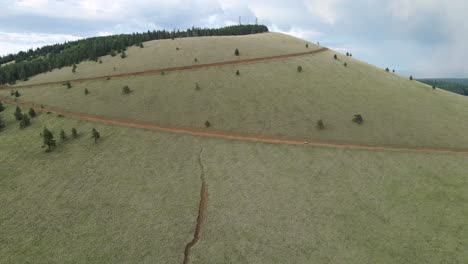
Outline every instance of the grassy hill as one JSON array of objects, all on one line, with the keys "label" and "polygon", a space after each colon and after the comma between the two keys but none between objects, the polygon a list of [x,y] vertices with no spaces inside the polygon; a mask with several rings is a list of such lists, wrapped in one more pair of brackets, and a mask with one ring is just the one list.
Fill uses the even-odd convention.
[{"label": "grassy hill", "polygon": [[[200,200],[201,174],[209,188],[208,208],[200,239],[192,249],[190,263],[462,263],[467,262],[468,230],[467,155],[321,148],[308,145],[271,144],[193,136],[99,124],[45,113],[33,119],[31,126],[21,130],[13,119],[14,105],[9,105],[0,115],[8,125],[0,133],[0,251],[0,263],[182,263],[185,246],[193,237]],[[468,149],[466,135],[468,112],[466,98],[403,78],[341,54],[333,60],[334,50],[287,59],[134,77],[76,83],[69,89],[62,85],[27,88],[16,87],[22,95],[19,101],[107,117],[140,121],[166,126],[255,136],[369,145],[453,149]],[[79,65],[74,76],[69,68],[37,76],[24,83],[29,84],[105,75],[114,67],[120,73],[192,64],[195,56],[203,63],[295,53],[320,48],[302,40],[276,33],[238,37],[213,37],[145,42],[145,48],[129,49],[127,59],[105,57],[102,64],[85,62]],[[79,139],[58,140],[58,147],[51,153],[44,153],[40,133],[46,125],[57,137],[60,129],[78,128]],[[103,135],[96,145],[91,138],[91,128],[95,128]],[[362,114],[365,121],[361,126],[351,122],[354,114]],[[122,96],[123,85],[129,85],[133,92]],[[325,130],[317,130],[318,119],[324,120]],[[237,46],[242,54],[238,58],[232,53]],[[0,96],[9,96],[10,90],[1,90]],[[207,119],[213,125],[209,129],[203,125]],[[296,72],[300,64],[304,71]]]},{"label": "grassy hill", "polygon": [[[465,98],[440,90],[433,91],[430,86],[403,78],[344,55],[339,55],[338,61],[333,59],[334,50],[320,53],[282,60],[226,66],[180,72],[106,80],[73,84],[71,90],[60,84],[21,89],[21,100],[59,107],[73,111],[148,122],[166,126],[205,129],[204,124],[207,119],[213,124],[212,129],[231,133],[266,136],[313,141],[317,140],[329,142],[410,147],[468,149],[468,122],[459,122],[468,119],[468,104]],[[129,50],[129,59],[114,58],[115,62],[93,63],[88,75],[87,67],[78,65],[77,77],[105,75],[118,61],[117,69],[144,70],[191,64],[193,56],[204,62],[225,61],[237,59],[233,52],[236,46],[241,52],[239,59],[301,52],[320,48],[312,44],[306,49],[304,41],[277,33],[268,33],[239,37],[193,38],[174,41],[168,40],[156,42],[144,49]],[[47,82],[62,79],[52,72],[32,78],[28,83]],[[351,121],[355,114],[361,114],[366,122],[360,126]],[[127,84],[134,92],[124,97],[120,89]],[[327,128],[322,131],[316,129],[317,123],[322,118]],[[63,70],[63,81],[72,77],[71,69]],[[151,58],[153,50],[162,50],[157,59]],[[180,46],[184,54],[178,54],[174,46]],[[88,96],[83,95],[85,87],[91,92]],[[303,73],[296,72],[299,65],[303,66]],[[8,95],[10,91],[4,90],[0,95]],[[139,60],[141,69],[134,66]],[[140,59],[131,62],[131,57]],[[201,87],[196,91],[196,83]],[[235,74],[238,69],[241,76]]]}]

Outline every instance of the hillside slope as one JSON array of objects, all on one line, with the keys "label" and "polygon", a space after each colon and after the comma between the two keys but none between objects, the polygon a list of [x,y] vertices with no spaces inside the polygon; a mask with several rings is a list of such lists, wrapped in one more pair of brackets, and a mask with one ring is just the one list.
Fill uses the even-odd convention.
[{"label": "hillside slope", "polygon": [[[20,100],[71,111],[151,123],[163,126],[205,130],[205,121],[209,120],[212,126],[209,130],[238,134],[312,141],[423,148],[458,149],[468,149],[468,121],[468,103],[467,98],[429,87],[421,83],[409,80],[338,53],[338,60],[333,59],[335,52],[330,50],[320,53],[285,59],[173,72],[155,75],[139,76],[81,83],[73,83],[71,90],[60,84],[22,89],[18,87],[21,94]],[[223,61],[308,51],[321,48],[311,43],[307,50],[304,41],[277,33],[268,33],[241,37],[212,37],[161,41],[153,43],[155,50],[174,50],[157,54],[157,60],[147,59],[154,55],[151,47],[129,52],[129,59],[114,59],[118,69],[134,70],[136,61],[130,61],[131,57],[142,59],[138,70],[154,69],[171,65],[190,64],[193,56],[204,62]],[[115,64],[105,62],[87,67],[79,66],[78,74],[82,77],[94,76],[107,71]],[[61,79],[49,73],[31,80],[30,83]],[[365,120],[361,126],[351,121],[355,114],[361,114]],[[134,91],[128,95],[121,95],[123,85],[127,85]],[[317,130],[317,122],[320,118],[325,124],[325,130]],[[237,57],[232,52],[235,47],[240,47],[241,56]],[[181,50],[179,55],[175,49],[181,43]],[[9,91],[3,90],[0,95],[8,96]],[[91,92],[88,96],[83,95],[85,88]],[[299,65],[303,68],[303,72],[296,72]],[[73,73],[67,70],[66,80]],[[235,74],[238,69],[241,75]],[[196,90],[197,82],[200,89]]]}]

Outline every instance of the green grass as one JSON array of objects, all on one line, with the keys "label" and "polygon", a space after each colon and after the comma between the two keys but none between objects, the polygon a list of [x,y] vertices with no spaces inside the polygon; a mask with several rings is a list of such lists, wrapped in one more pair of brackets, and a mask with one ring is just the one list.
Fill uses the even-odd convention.
[{"label": "green grass", "polygon": [[[464,263],[468,260],[467,247],[468,183],[466,176],[468,157],[464,155],[451,155],[356,151],[211,139],[102,125],[44,114],[33,120],[32,126],[20,131],[14,123],[11,106],[2,115],[8,122],[7,130],[0,132],[0,204],[0,263],[177,263],[182,261],[183,248],[192,236],[199,202],[200,168],[197,161],[200,150],[209,192],[207,219],[199,242],[193,249],[192,263]],[[43,153],[39,133],[45,125],[57,134],[61,128],[77,127],[81,138],[61,143],[53,153]],[[104,138],[96,145],[90,137],[91,127],[96,127]]]},{"label": "green grass", "polygon": [[[140,130],[135,130],[89,123],[43,114],[32,120],[32,126],[20,131],[17,122],[13,121],[12,106],[1,116],[8,120],[6,131],[0,131],[0,249],[0,263],[180,263],[183,258],[183,248],[192,237],[198,210],[200,182],[196,159],[186,147],[187,138],[170,137]],[[45,125],[52,130],[59,143],[58,148],[51,153],[46,153],[41,149],[42,141],[39,135]],[[71,137],[71,127],[76,127],[80,135],[79,139],[70,139],[63,143],[58,138],[59,130],[64,128]],[[95,145],[90,135],[93,126],[101,133],[102,140]]]},{"label": "green grass", "polygon": [[[73,88],[67,89],[61,85],[21,89],[21,100],[61,107],[68,110],[125,119],[144,121],[166,126],[204,129],[204,122],[208,119],[213,126],[209,129],[233,133],[288,138],[311,141],[316,140],[331,142],[409,147],[468,149],[468,123],[462,120],[468,120],[468,98],[440,90],[433,91],[431,87],[418,82],[409,80],[345,56],[340,56],[340,62],[333,59],[333,51],[291,59],[179,72],[168,72],[165,76],[157,75],[73,84]],[[355,114],[361,114],[365,121],[360,127],[351,121]],[[121,90],[124,85],[129,85],[133,92],[128,96],[121,96]],[[321,119],[325,122],[325,130],[316,130],[316,122]],[[297,65],[302,65],[303,72],[297,73]],[[85,96],[83,90],[89,88],[90,94]],[[343,61],[348,61],[349,67],[343,67]],[[195,90],[196,83],[200,84],[200,91]],[[8,95],[10,91],[0,91],[4,95]],[[236,76],[237,68],[241,74]]]},{"label": "green grass", "polygon": [[[103,64],[92,61],[83,62],[77,65],[76,73],[72,74],[72,67],[66,67],[32,77],[28,82],[18,82],[18,85],[60,81],[97,76],[113,75],[117,74],[197,64],[202,64],[225,61],[230,61],[251,58],[279,55],[290,53],[310,51],[319,48],[315,45],[310,43],[308,49],[305,48],[306,41],[297,38],[287,37],[279,33],[263,33],[254,35],[238,36],[206,37],[199,37],[149,41],[144,43],[145,48],[131,47],[126,51],[127,58],[122,59],[118,53],[116,57],[106,56],[102,57]],[[239,49],[241,56],[235,56],[234,52],[237,47]],[[196,57],[198,62],[193,62]],[[178,46],[179,50],[175,50]]]}]

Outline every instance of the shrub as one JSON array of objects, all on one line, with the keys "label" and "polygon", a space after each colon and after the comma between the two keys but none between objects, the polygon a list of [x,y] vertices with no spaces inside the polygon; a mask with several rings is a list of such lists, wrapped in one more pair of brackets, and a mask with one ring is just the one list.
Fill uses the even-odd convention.
[{"label": "shrub", "polygon": [[4,111],[5,109],[5,108],[2,103],[1,101],[0,104],[0,112]]},{"label": "shrub", "polygon": [[58,114],[57,117],[60,118],[64,118],[64,115],[60,114]]},{"label": "shrub", "polygon": [[123,59],[127,57],[127,54],[124,52],[126,51],[122,51],[121,56],[122,60]]},{"label": "shrub", "polygon": [[237,77],[238,76],[240,75],[240,71],[238,69],[236,72]]},{"label": "shrub", "polygon": [[165,75],[165,71],[161,71],[161,75],[164,76]]},{"label": "shrub", "polygon": [[201,89],[199,83],[197,82],[195,86],[195,89],[198,91]]},{"label": "shrub", "polygon": [[320,120],[319,119],[317,123],[317,127],[319,130],[323,130],[325,127],[324,123],[322,119],[321,119]]},{"label": "shrub", "polygon": [[17,98],[21,96],[21,94],[17,91],[15,91],[14,96]]},{"label": "shrub", "polygon": [[63,85],[67,86],[67,90],[68,89],[72,88],[72,86],[70,82],[68,80],[67,82],[63,84]]},{"label": "shrub", "polygon": [[16,120],[19,121],[21,121],[23,117],[23,115],[20,108],[19,107],[18,105],[15,110],[15,111],[14,115]]},{"label": "shrub", "polygon": [[205,125],[207,128],[211,127],[211,124],[208,120],[207,122],[206,120]]},{"label": "shrub", "polygon": [[298,66],[297,68],[297,72],[302,72],[303,69],[302,66]]},{"label": "shrub", "polygon": [[140,42],[139,45],[140,48],[144,48],[144,46],[142,42]]},{"label": "shrub", "polygon": [[110,53],[111,56],[114,57],[117,55],[116,51],[114,50],[113,49]]},{"label": "shrub", "polygon": [[393,68],[393,73],[395,73],[395,70]]},{"label": "shrub", "polygon": [[32,118],[36,117],[36,113],[34,109],[32,108],[30,108],[29,111],[29,116]]},{"label": "shrub", "polygon": [[349,56],[349,52],[348,53],[347,51],[346,56]]},{"label": "shrub", "polygon": [[94,140],[96,144],[97,142],[97,140],[100,139],[100,134],[94,127],[92,130],[92,137]]},{"label": "shrub", "polygon": [[346,67],[349,65],[345,62],[344,65]]},{"label": "shrub", "polygon": [[235,52],[235,56],[239,56],[240,54],[239,50],[236,48],[234,54]]},{"label": "shrub", "polygon": [[198,62],[198,59],[196,58],[194,58],[194,62]]},{"label": "shrub", "polygon": [[360,114],[356,114],[352,120],[353,122],[358,124],[361,125],[364,121],[364,120]]},{"label": "shrub", "polygon": [[337,54],[335,54],[334,57],[335,60],[339,59],[338,58]]},{"label": "shrub", "polygon": [[387,72],[389,72],[390,71],[388,67],[384,70]]},{"label": "shrub", "polygon": [[0,130],[4,128],[6,127],[4,126],[6,126],[4,121],[2,119],[0,115]]},{"label": "shrub", "polygon": [[76,64],[73,64],[72,71],[72,73],[75,73],[76,72],[76,68],[77,68]]},{"label": "shrub", "polygon": [[100,58],[99,60],[99,64],[102,64],[103,62]]},{"label": "shrub", "polygon": [[21,120],[19,125],[21,130],[22,129],[23,129],[27,127],[31,124],[29,116],[27,114],[23,114],[23,116]]},{"label": "shrub", "polygon": [[307,48],[309,48],[309,44],[307,42],[305,46]]},{"label": "shrub", "polygon": [[176,50],[179,51],[179,47],[176,47]]},{"label": "shrub", "polygon": [[122,94],[127,94],[131,93],[131,90],[128,85],[125,85],[122,89]]},{"label": "shrub", "polygon": [[65,141],[67,138],[65,131],[62,129],[60,132],[60,139],[63,141]]},{"label": "shrub", "polygon": [[435,84],[434,86],[433,84],[432,89],[435,90],[436,88]]},{"label": "shrub", "polygon": [[412,81],[413,80],[413,76],[412,75],[408,78]]},{"label": "shrub", "polygon": [[85,87],[84,94],[87,95],[89,94],[89,90],[86,88]]},{"label": "shrub", "polygon": [[71,133],[72,131],[72,137],[76,139],[77,137],[78,139],[78,133],[76,129],[77,128],[72,128]]}]

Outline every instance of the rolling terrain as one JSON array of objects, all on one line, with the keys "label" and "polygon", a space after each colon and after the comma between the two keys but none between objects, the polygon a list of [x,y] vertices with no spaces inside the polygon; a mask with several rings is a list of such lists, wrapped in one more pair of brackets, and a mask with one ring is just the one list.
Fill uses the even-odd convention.
[{"label": "rolling terrain", "polygon": [[[145,42],[145,48],[129,47],[126,58],[105,56],[102,63],[86,62],[78,64],[74,75],[69,67],[36,76],[12,88],[22,94],[14,102],[9,89],[0,90],[0,99],[8,108],[0,114],[7,126],[0,133],[0,202],[4,205],[0,211],[0,263],[402,263],[465,263],[468,259],[467,188],[468,140],[465,135],[468,128],[468,101],[463,97],[394,75],[355,59],[310,43],[277,32],[235,37],[206,37]],[[28,128],[20,129],[13,116],[16,103],[25,111],[30,107],[36,108],[39,114]],[[40,133],[45,126],[53,131],[59,145],[52,153],[44,153]],[[68,131],[77,127],[80,137],[63,141],[58,138],[60,129]],[[169,67],[222,63],[208,67],[168,71]],[[92,127],[100,131],[102,138],[95,144],[91,138]],[[360,125],[351,121],[355,114],[361,114],[365,121]],[[94,80],[72,81],[69,89],[61,82],[98,77]],[[299,56],[265,59],[269,57],[305,53]],[[130,86],[131,94],[121,94],[124,85]],[[317,120],[323,120],[326,129],[317,129]],[[141,71],[155,71],[149,74],[129,76]],[[108,79],[107,75],[128,75]],[[234,64],[230,61],[255,60]],[[233,55],[237,47],[241,56]]]}]

